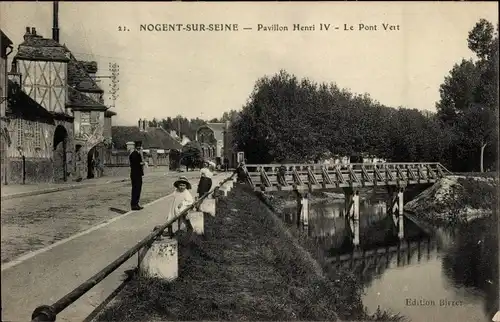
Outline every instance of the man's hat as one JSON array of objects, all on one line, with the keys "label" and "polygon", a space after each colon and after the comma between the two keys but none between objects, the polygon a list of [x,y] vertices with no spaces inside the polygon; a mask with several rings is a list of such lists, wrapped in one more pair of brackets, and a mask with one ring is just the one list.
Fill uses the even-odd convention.
[{"label": "man's hat", "polygon": [[134,145],[137,147],[142,146],[142,141],[134,141]]},{"label": "man's hat", "polygon": [[191,189],[191,185],[187,178],[185,176],[181,176],[178,180],[173,183],[174,187],[178,188],[178,185],[182,183],[184,183],[185,184],[187,189],[189,190]]}]

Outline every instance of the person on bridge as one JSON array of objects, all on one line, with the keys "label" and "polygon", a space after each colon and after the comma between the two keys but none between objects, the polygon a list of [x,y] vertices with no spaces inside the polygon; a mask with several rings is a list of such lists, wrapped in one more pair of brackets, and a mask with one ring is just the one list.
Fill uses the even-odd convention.
[{"label": "person on bridge", "polygon": [[139,204],[142,187],[142,178],[144,174],[144,164],[141,153],[139,151],[142,145],[142,141],[134,141],[134,150],[130,153],[129,157],[130,167],[130,176],[132,185],[131,198],[131,210],[140,210],[144,208]]},{"label": "person on bridge", "polygon": [[247,178],[247,176],[244,167],[245,167],[245,163],[241,161],[236,170],[237,176],[237,181],[238,183],[242,183],[246,182]]}]

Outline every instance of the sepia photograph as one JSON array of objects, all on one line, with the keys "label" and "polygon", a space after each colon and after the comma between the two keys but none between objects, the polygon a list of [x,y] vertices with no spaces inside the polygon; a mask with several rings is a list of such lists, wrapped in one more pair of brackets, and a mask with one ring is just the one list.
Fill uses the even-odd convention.
[{"label": "sepia photograph", "polygon": [[141,321],[429,321],[500,322],[499,122],[498,2],[474,1],[397,2],[393,1],[270,2],[148,1],[4,1],[0,2],[1,321],[64,321],[68,322]]}]

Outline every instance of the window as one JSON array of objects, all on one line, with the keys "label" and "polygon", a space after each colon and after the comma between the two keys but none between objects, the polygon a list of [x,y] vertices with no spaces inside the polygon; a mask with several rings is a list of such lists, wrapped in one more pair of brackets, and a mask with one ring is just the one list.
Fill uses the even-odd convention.
[{"label": "window", "polygon": [[81,118],[80,123],[80,134],[82,135],[86,134],[90,134],[91,130],[91,113],[89,112],[81,112],[80,117]]},{"label": "window", "polygon": [[24,133],[24,137],[30,139],[32,139],[34,136],[34,128],[33,124],[30,124],[33,122],[28,121],[24,121],[24,127],[23,125]]},{"label": "window", "polygon": [[39,123],[37,122],[35,122],[34,131],[35,131],[34,136],[34,147],[37,148],[41,148],[41,127]]},{"label": "window", "polygon": [[18,119],[17,122],[17,146],[19,147],[23,147],[23,140],[24,134],[23,130],[24,122],[22,119]]}]

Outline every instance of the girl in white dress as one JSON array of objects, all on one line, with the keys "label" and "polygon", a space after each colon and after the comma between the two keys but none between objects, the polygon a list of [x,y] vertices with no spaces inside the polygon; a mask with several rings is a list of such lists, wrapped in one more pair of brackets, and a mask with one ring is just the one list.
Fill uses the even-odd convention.
[{"label": "girl in white dress", "polygon": [[174,181],[174,186],[176,189],[173,194],[173,198],[172,207],[168,217],[167,221],[181,213],[186,208],[193,204],[194,199],[189,190],[191,189],[191,184],[185,176],[181,176],[175,183]]}]

